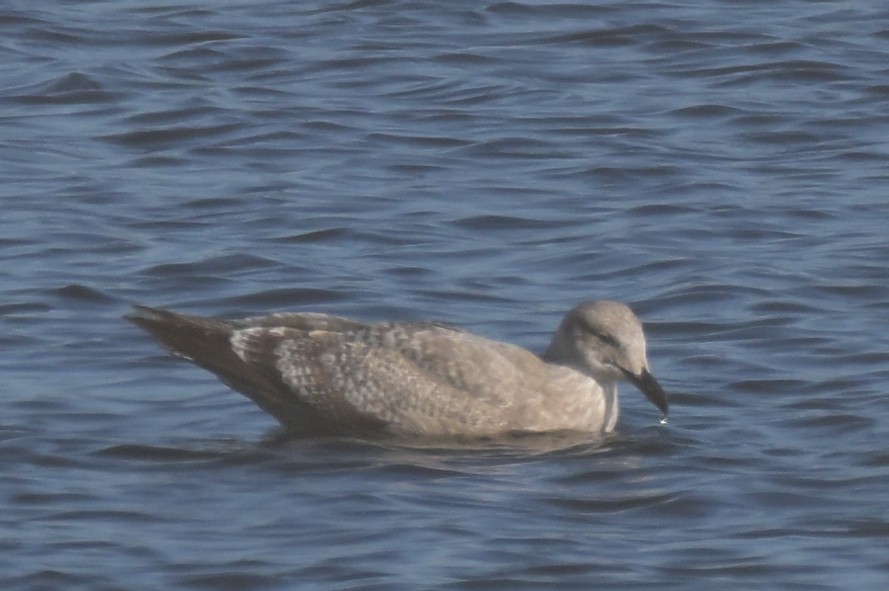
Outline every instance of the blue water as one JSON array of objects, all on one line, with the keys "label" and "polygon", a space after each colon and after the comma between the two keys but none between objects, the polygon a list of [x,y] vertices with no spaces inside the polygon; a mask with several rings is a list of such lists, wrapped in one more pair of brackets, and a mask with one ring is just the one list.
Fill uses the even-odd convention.
[{"label": "blue water", "polygon": [[[884,589],[889,582],[889,331],[889,9],[881,2],[570,3],[361,0],[350,2],[173,2],[9,2],[0,7],[0,468],[0,589],[439,589]],[[629,301],[646,323],[652,368],[673,399],[669,425],[628,385],[618,432],[605,438],[560,435],[498,441],[378,441],[282,438],[273,420],[200,370],[169,357],[121,317],[133,302],[232,317],[286,309],[330,312],[367,319],[438,319],[539,350],[569,306],[594,297]]]}]

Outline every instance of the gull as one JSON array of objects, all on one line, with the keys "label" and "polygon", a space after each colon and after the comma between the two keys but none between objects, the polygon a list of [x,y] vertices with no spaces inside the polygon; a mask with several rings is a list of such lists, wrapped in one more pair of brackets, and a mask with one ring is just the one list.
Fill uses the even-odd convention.
[{"label": "gull", "polygon": [[628,306],[614,301],[601,300],[581,303],[566,313],[543,356],[439,322],[395,322],[367,323],[328,314],[287,312],[232,320],[222,320],[138,305],[126,318],[155,337],[169,351],[213,373],[228,386],[241,393],[279,421],[289,431],[300,434],[365,434],[376,432],[409,435],[454,436],[490,436],[519,432],[579,431],[603,434],[615,430],[619,412],[617,381],[630,381],[659,409],[663,423],[668,413],[667,394],[650,372],[641,322]]}]

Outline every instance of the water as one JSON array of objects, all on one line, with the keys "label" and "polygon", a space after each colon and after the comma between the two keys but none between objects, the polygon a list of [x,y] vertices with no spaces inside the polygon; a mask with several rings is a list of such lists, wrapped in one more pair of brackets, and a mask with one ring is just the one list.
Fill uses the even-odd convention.
[{"label": "water", "polygon": [[[883,589],[889,581],[889,469],[886,380],[889,375],[889,240],[889,124],[889,12],[881,2],[548,3],[411,1],[195,3],[174,1],[7,3],[0,10],[0,372],[2,376],[0,582],[3,589],[740,589]],[[674,397],[668,426],[631,386],[623,389],[620,430],[604,439],[562,435],[499,441],[281,440],[272,420],[201,371],[171,359],[121,318],[132,301],[219,316],[310,309],[373,319],[439,319],[540,350],[568,306],[602,296],[631,302],[646,322],[653,371]]]}]

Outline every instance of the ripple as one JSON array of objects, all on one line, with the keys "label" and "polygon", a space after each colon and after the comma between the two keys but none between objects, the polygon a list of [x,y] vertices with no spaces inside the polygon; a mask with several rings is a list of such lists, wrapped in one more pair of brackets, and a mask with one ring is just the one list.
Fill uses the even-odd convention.
[{"label": "ripple", "polygon": [[[885,420],[887,269],[885,185],[885,29],[878,5],[712,5],[491,2],[469,5],[411,0],[326,3],[311,2],[203,6],[75,4],[0,8],[4,116],[0,132],[0,194],[10,206],[0,220],[0,360],[5,398],[0,436],[6,535],[2,588],[264,587],[484,589],[705,588],[717,576],[728,586],[824,589],[885,587],[885,493],[889,479]],[[648,327],[650,359],[675,403],[669,426],[658,426],[631,385],[623,388],[619,433],[594,440],[574,433],[485,441],[289,440],[272,431],[269,419],[213,380],[161,356],[120,321],[128,302],[178,302],[195,312],[236,314],[302,307],[371,319],[437,317],[540,350],[567,305],[600,296],[633,302]]]}]

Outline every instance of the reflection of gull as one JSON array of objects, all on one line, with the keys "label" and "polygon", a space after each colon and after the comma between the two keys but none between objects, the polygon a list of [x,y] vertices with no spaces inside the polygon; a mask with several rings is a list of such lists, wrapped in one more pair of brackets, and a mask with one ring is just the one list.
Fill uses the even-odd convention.
[{"label": "reflection of gull", "polygon": [[618,419],[617,380],[630,380],[666,416],[668,408],[666,393],[649,372],[641,322],[627,306],[608,300],[580,304],[566,315],[542,358],[514,345],[498,342],[438,323],[401,322],[368,324],[325,314],[287,313],[229,321],[192,316],[140,306],[127,318],[153,335],[170,351],[216,374],[223,382],[243,393],[288,428],[301,433],[363,433],[376,430],[431,435],[490,435],[512,431],[579,430],[593,432],[611,432]]}]

